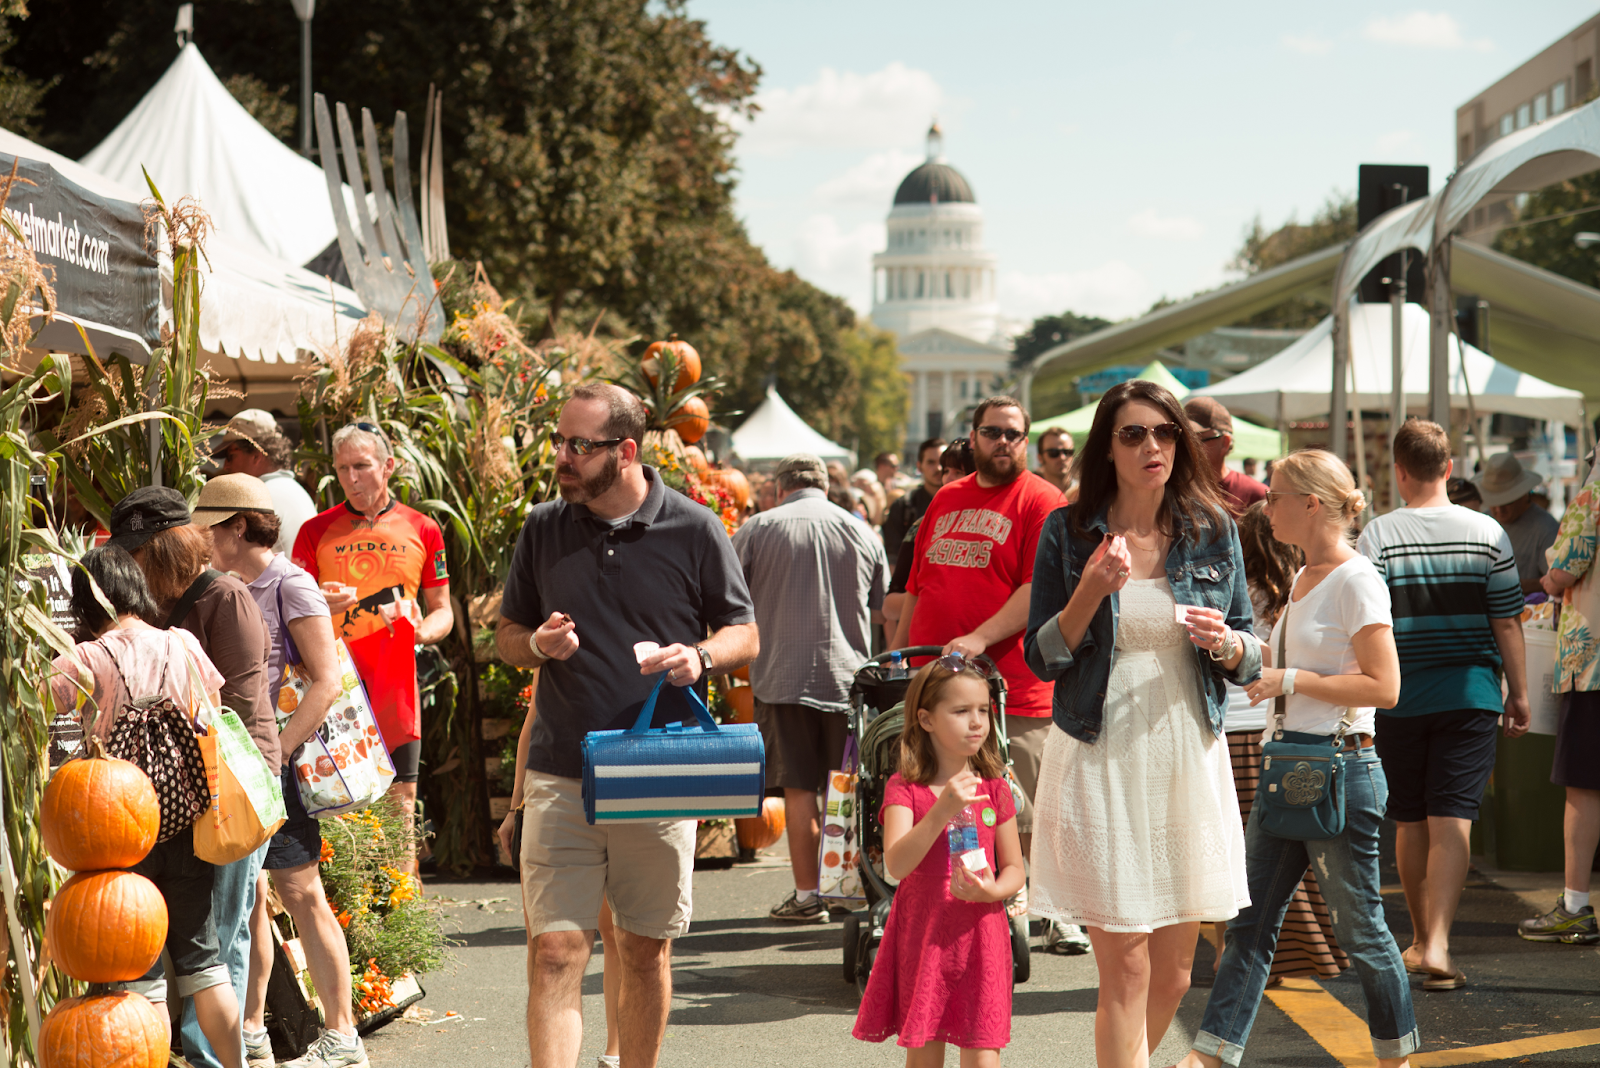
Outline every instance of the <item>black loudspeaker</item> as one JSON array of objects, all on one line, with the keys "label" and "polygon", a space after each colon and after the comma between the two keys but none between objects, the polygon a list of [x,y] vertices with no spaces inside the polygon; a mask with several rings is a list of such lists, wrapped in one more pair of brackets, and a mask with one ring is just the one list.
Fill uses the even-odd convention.
[{"label": "black loudspeaker", "polygon": [[[1360,228],[1393,208],[1428,196],[1429,167],[1420,165],[1363,164],[1358,169],[1357,223]],[[1395,279],[1400,269],[1400,256],[1396,254],[1385,259],[1362,280],[1359,287],[1359,299],[1366,303],[1381,303],[1390,300],[1391,287],[1383,279]],[[1408,302],[1425,303],[1425,257],[1414,249],[1408,256],[1409,266],[1407,272]]]}]

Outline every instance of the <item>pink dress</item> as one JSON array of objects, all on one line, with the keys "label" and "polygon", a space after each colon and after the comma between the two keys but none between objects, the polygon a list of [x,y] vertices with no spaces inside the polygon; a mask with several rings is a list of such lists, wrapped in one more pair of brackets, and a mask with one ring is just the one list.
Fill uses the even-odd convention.
[{"label": "pink dress", "polygon": [[[1003,903],[971,903],[954,898],[949,891],[949,856],[946,835],[940,834],[916,869],[899,884],[853,1032],[857,1039],[878,1042],[898,1033],[898,1045],[912,1049],[935,1041],[973,1049],[999,1049],[1009,1043],[1012,1008],[1012,968],[1011,931]],[[1016,816],[1012,795],[1004,779],[984,780],[989,803],[978,802],[978,832],[992,871],[996,871],[995,828]],[[896,773],[886,785],[884,808],[895,804],[912,809],[914,821],[921,821],[938,797],[927,785],[908,784]]]}]

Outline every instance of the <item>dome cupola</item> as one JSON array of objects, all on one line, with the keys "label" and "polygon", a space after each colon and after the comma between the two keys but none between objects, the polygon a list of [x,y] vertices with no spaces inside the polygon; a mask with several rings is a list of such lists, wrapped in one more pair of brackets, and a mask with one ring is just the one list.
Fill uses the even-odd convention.
[{"label": "dome cupola", "polygon": [[977,203],[970,185],[960,172],[944,162],[942,131],[936,119],[928,131],[926,161],[911,171],[901,182],[894,196],[894,205],[938,203]]}]

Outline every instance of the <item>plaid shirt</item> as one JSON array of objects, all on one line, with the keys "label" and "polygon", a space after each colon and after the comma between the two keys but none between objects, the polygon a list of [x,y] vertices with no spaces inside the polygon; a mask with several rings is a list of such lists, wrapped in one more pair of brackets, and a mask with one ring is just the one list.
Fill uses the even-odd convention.
[{"label": "plaid shirt", "polygon": [[845,711],[853,673],[870,654],[870,611],[881,607],[889,572],[883,546],[867,524],[828,501],[823,490],[803,489],[790,494],[779,507],[752,517],[734,534],[733,543],[753,599],[762,645],[761,655],[750,665],[750,677],[756,698],[767,704],[802,704],[825,710]]}]

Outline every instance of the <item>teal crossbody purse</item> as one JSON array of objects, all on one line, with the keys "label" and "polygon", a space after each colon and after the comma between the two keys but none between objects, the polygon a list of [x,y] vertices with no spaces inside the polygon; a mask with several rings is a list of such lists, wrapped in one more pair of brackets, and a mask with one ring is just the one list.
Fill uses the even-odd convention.
[{"label": "teal crossbody purse", "polygon": [[[1326,743],[1304,744],[1283,741],[1286,697],[1281,695],[1274,700],[1274,728],[1272,739],[1263,745],[1263,764],[1256,796],[1262,829],[1279,838],[1307,841],[1333,839],[1345,829],[1345,773],[1343,751],[1344,737],[1354,722],[1355,709],[1346,707],[1335,734]],[[1277,649],[1279,666],[1286,666],[1285,643],[1289,607],[1286,601],[1279,630]]]}]

